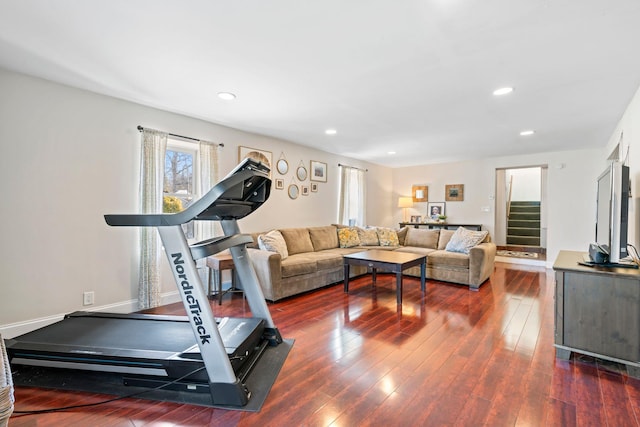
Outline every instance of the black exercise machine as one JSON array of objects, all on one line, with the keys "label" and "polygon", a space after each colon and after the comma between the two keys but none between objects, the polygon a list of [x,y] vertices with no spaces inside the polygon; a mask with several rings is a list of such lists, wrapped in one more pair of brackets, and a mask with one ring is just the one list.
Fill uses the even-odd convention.
[{"label": "black exercise machine", "polygon": [[[251,392],[244,383],[268,345],[276,346],[283,341],[271,317],[255,272],[244,245],[252,242],[251,236],[240,234],[237,221],[258,209],[269,198],[271,183],[268,166],[246,158],[224,179],[217,184],[205,195],[182,212],[171,214],[105,215],[106,222],[112,226],[157,227],[179,291],[187,316],[168,316],[141,314],[122,314],[95,312],[77,312],[66,315],[62,321],[6,341],[11,366],[23,365],[83,372],[90,371],[118,373],[125,385],[153,388],[170,383],[168,389],[191,393],[210,393],[212,405],[243,406],[250,400]],[[196,269],[196,260],[218,253],[230,249],[238,276],[251,311],[253,318],[214,318],[207,296]],[[192,220],[220,221],[225,235],[191,245],[187,241],[181,225]]]}]

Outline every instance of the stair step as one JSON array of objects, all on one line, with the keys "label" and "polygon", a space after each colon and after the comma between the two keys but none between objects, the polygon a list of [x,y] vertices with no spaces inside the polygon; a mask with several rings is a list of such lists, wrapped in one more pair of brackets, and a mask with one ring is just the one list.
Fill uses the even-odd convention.
[{"label": "stair step", "polygon": [[521,206],[540,206],[541,202],[539,201],[511,201],[511,205],[514,206],[514,205]]},{"label": "stair step", "polygon": [[498,245],[497,248],[499,250],[515,251],[524,252],[535,252],[541,254],[546,254],[546,249],[540,246],[522,245]]},{"label": "stair step", "polygon": [[508,227],[511,228],[515,227],[524,228],[540,228],[540,220],[516,220],[510,219],[508,222]]},{"label": "stair step", "polygon": [[512,205],[510,209],[510,213],[539,213],[541,210],[539,206],[516,206]]},{"label": "stair step", "polygon": [[540,237],[526,236],[513,236],[507,235],[507,244],[517,245],[521,245],[540,246]]},{"label": "stair step", "polygon": [[525,213],[511,212],[509,216],[510,221],[511,220],[540,220],[540,213]]},{"label": "stair step", "polygon": [[515,227],[508,227],[507,232],[508,235],[515,236],[531,236],[540,237],[540,228],[535,228]]}]

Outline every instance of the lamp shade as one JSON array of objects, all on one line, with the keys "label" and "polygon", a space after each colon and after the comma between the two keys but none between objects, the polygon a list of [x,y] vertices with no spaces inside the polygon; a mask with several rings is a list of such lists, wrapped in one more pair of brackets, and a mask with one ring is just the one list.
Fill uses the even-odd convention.
[{"label": "lamp shade", "polygon": [[412,197],[401,197],[399,198],[398,207],[401,208],[408,208],[413,207],[413,202]]}]

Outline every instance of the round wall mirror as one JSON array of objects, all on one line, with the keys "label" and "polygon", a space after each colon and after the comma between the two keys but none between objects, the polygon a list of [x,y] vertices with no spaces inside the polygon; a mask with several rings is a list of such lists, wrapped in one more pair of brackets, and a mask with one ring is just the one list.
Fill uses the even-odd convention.
[{"label": "round wall mirror", "polygon": [[288,172],[288,162],[284,159],[279,159],[276,166],[279,174],[284,175]]},{"label": "round wall mirror", "polygon": [[303,166],[299,166],[297,169],[296,173],[298,180],[302,181],[306,180],[307,176],[307,171],[305,167]]},{"label": "round wall mirror", "polygon": [[297,185],[295,184],[290,184],[288,188],[288,194],[291,199],[295,199],[298,197],[299,193],[299,189]]}]

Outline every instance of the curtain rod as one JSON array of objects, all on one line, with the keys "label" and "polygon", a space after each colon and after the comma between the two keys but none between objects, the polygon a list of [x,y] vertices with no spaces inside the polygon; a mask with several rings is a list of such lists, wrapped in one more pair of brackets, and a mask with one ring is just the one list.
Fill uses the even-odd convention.
[{"label": "curtain rod", "polygon": [[338,163],[338,166],[341,167],[346,167],[354,169],[359,170],[366,172],[368,172],[368,169],[364,169],[356,167],[346,165]]},{"label": "curtain rod", "polygon": [[[170,133],[166,133],[170,136],[196,142],[200,142],[202,140],[194,138],[176,134]],[[138,125],[137,128],[139,132],[142,132],[145,128],[142,126]],[[223,147],[224,147],[224,143],[217,143],[218,146]],[[146,128],[146,129],[150,130],[154,130],[150,128],[149,128]]]}]

